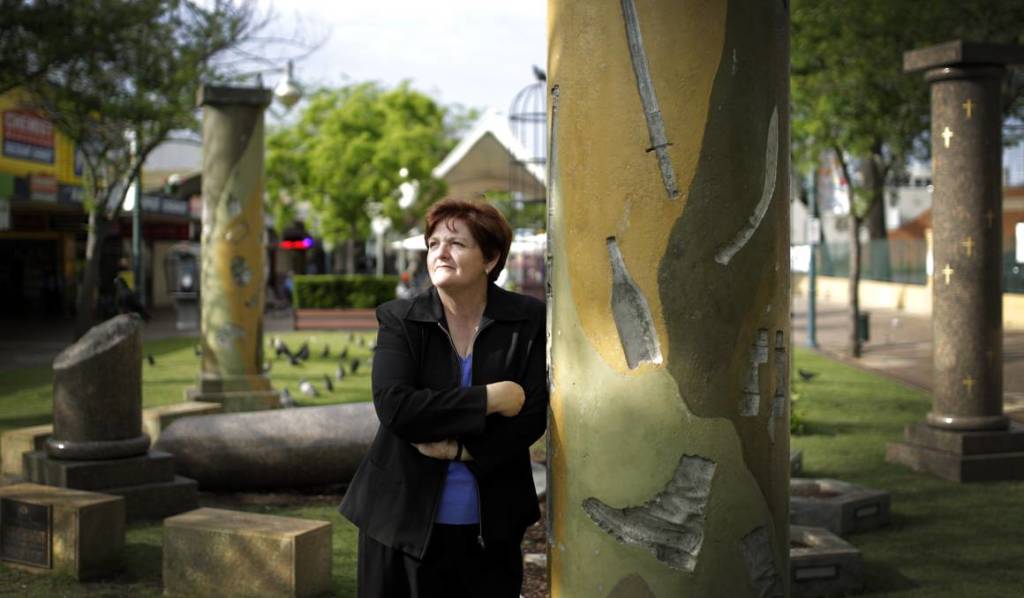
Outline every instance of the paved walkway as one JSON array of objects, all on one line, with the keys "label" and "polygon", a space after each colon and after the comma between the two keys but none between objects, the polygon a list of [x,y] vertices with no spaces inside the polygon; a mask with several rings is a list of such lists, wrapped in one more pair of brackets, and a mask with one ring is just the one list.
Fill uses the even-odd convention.
[{"label": "paved walkway", "polygon": [[[43,365],[51,365],[55,357],[73,341],[74,321],[69,318],[42,318],[38,316],[15,319],[0,319],[0,376],[3,371]],[[175,314],[173,308],[156,309],[151,313],[152,317],[144,326],[143,333],[146,340],[183,336],[198,336],[198,331],[178,331],[175,325]],[[264,318],[264,333],[292,330],[292,315],[289,309],[266,314]]]},{"label": "paved walkway", "polygon": [[[861,368],[877,372],[930,392],[932,385],[932,340],[931,319],[894,310],[870,309],[870,340],[864,345],[861,359],[849,358],[850,315],[846,305],[818,302],[816,322],[819,349],[825,354]],[[1024,330],[1004,330],[1003,360],[1004,364],[1004,405],[1008,411],[1024,410]],[[793,308],[793,336],[797,344],[808,345],[807,299],[795,298]]]}]

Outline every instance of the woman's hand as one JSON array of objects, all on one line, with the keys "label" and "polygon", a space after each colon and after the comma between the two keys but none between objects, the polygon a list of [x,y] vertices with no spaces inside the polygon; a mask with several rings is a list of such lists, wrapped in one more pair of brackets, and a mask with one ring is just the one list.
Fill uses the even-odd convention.
[{"label": "woman's hand", "polygon": [[423,455],[430,458],[442,460],[451,460],[455,459],[458,447],[455,439],[447,439],[442,441],[422,443],[413,443],[413,446]]},{"label": "woman's hand", "polygon": [[458,442],[454,439],[448,439],[440,441],[425,443],[413,443],[413,446],[422,454],[430,458],[441,460],[453,460],[458,456],[460,461],[469,461],[474,460],[467,450],[464,446],[460,456],[458,453]]},{"label": "woman's hand", "polygon": [[510,381],[502,381],[487,385],[487,414],[497,413],[505,417],[514,417],[520,412],[525,401],[525,394],[523,388],[517,383]]}]

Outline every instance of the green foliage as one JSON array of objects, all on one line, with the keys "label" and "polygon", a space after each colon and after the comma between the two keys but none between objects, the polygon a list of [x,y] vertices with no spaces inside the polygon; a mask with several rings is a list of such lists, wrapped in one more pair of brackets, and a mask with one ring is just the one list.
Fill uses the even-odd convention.
[{"label": "green foliage", "polygon": [[385,302],[395,298],[395,290],[398,283],[398,276],[346,275],[299,275],[294,277],[294,308],[373,308]]},{"label": "green foliage", "polygon": [[[276,203],[309,202],[313,213],[312,226],[324,240],[332,243],[365,238],[369,232],[370,216],[367,209],[371,202],[380,202],[383,216],[389,217],[397,229],[404,230],[419,218],[428,206],[445,192],[444,182],[432,177],[431,171],[451,147],[447,131],[458,123],[445,123],[446,111],[428,96],[412,89],[407,82],[389,90],[374,82],[366,82],[335,89],[321,89],[312,94],[296,123],[273,132],[268,138],[267,181],[272,213],[277,213]],[[411,208],[403,210],[398,206],[399,186],[405,180],[419,185],[418,201]],[[404,179],[400,174],[402,167],[409,171]]]},{"label": "green foliage", "polygon": [[545,202],[518,202],[512,199],[511,194],[507,192],[489,192],[485,194],[485,199],[495,205],[502,213],[508,221],[513,230],[522,229],[530,229],[538,231],[546,229],[547,223],[547,206]]},{"label": "green foliage", "polygon": [[791,435],[803,435],[806,431],[806,424],[800,412],[799,405],[800,394],[795,392],[791,392],[790,419],[790,431]]}]

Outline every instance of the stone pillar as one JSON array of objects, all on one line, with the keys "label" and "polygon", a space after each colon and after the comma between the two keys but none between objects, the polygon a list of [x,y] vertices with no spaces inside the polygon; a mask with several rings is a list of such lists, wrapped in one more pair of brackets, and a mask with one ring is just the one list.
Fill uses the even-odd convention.
[{"label": "stone pillar", "polygon": [[140,319],[132,315],[120,315],[92,328],[77,342],[60,353],[53,363],[53,434],[45,443],[47,455],[56,459],[86,460],[126,458],[147,454],[151,439],[141,431],[142,394],[141,383],[142,328]]},{"label": "stone pillar", "polygon": [[[1024,48],[954,41],[904,54],[904,68],[906,72],[923,71],[931,89],[931,116],[933,199],[933,242],[932,306],[934,383],[932,409],[925,421],[907,427],[905,442],[889,446],[889,459],[957,481],[1024,477],[1024,452],[1013,459],[1007,452],[1024,451],[1024,433],[1009,427],[1009,420],[1003,413],[1002,355],[1001,214],[1002,107],[1001,86],[1006,64],[1024,61]],[[971,450],[965,444],[984,437],[984,447]]]},{"label": "stone pillar", "polygon": [[279,397],[262,371],[262,320],[266,287],[263,201],[264,111],[271,101],[271,90],[207,86],[200,88],[198,104],[203,107],[203,152],[202,191],[203,203],[201,259],[201,334],[202,362],[198,388],[186,391],[187,399],[222,402],[225,411],[244,411],[279,407]]},{"label": "stone pillar", "polygon": [[551,0],[549,7],[549,261],[551,409],[549,431],[549,536],[551,596],[784,596],[788,585],[789,382],[788,17],[785,3],[742,0],[698,4],[633,0],[610,3]]}]

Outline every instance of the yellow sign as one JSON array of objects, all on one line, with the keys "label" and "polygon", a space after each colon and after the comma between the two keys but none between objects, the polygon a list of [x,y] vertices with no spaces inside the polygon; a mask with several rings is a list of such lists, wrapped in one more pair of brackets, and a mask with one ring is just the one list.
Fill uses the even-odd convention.
[{"label": "yellow sign", "polygon": [[0,96],[0,171],[18,177],[37,176],[54,178],[57,182],[72,185],[81,185],[81,167],[76,168],[75,145],[50,122],[29,104],[27,94],[14,89]]}]

